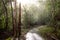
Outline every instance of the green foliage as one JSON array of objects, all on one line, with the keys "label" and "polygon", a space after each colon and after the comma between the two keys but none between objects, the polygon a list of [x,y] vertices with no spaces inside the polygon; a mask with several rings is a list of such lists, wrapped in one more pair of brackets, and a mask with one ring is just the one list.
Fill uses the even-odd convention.
[{"label": "green foliage", "polygon": [[[10,8],[8,8],[9,0],[3,0],[4,1],[4,5],[3,4],[2,0],[0,0],[0,34],[1,35],[0,38],[5,38],[8,37],[10,35],[9,32],[11,32],[12,29],[12,17],[11,17],[11,9]],[[4,6],[5,5],[7,9],[8,15],[7,15],[8,16],[8,20],[10,20],[8,21],[8,28],[7,31],[6,31],[5,25],[6,25],[6,22],[7,20],[6,20],[6,10]],[[6,21],[5,20],[6,20]],[[8,34],[9,34],[9,35]],[[2,39],[1,39],[2,40]],[[4,40],[5,40],[5,39]],[[10,39],[9,40],[10,40]]]},{"label": "green foliage", "polygon": [[11,40],[10,36],[9,38],[5,39],[7,40]]},{"label": "green foliage", "polygon": [[47,24],[52,27],[45,27],[40,29],[40,33],[43,35],[47,35],[45,34],[48,33],[46,34],[51,33],[51,36],[53,34],[58,36],[56,36],[59,40],[60,36],[59,38],[60,34],[60,30],[59,26],[60,28],[59,22],[60,24],[60,11],[59,13],[60,9],[60,1],[58,0],[47,0],[46,4],[47,8],[49,14],[51,14],[49,23]]},{"label": "green foliage", "polygon": [[54,28],[52,27],[44,27],[39,29],[39,33],[42,34],[43,37],[46,33],[53,33]]},{"label": "green foliage", "polygon": [[4,22],[5,24],[4,17],[3,15],[2,17],[0,17],[1,18],[0,21],[0,29],[3,28],[4,28]]},{"label": "green foliage", "polygon": [[[5,16],[6,11],[3,4],[2,0],[0,0],[0,29],[4,29],[5,27],[5,22],[6,14]],[[11,13],[11,9],[8,5],[7,3],[9,3],[9,0],[3,0],[5,3],[5,7],[6,5],[8,12],[7,10],[8,14],[7,17],[8,15],[8,21],[9,19],[8,23],[9,21],[8,28],[9,29],[11,29],[12,25],[12,20]]]},{"label": "green foliage", "polygon": [[5,20],[4,13],[4,9],[3,11],[4,8],[1,0],[0,1],[0,29],[3,29],[4,27],[4,22],[5,24],[4,18]]}]

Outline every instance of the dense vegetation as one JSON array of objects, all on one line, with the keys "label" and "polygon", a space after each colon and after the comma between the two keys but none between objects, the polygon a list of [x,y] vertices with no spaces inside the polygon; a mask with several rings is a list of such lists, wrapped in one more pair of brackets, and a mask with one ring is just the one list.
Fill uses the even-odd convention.
[{"label": "dense vegetation", "polygon": [[[42,0],[40,0],[38,2],[39,3],[39,6],[33,5],[33,4],[28,7],[26,5],[25,6],[23,6],[23,8],[20,9],[20,8],[19,8],[16,6],[16,1],[13,1],[13,0],[0,0],[0,38],[1,40],[7,39],[7,40],[10,39],[10,37],[14,37],[15,38],[15,37],[18,37],[19,38],[19,36],[18,35],[20,35],[21,31],[24,36],[30,29],[34,28],[34,27],[41,26],[41,25],[44,26],[44,25],[47,25],[46,27],[44,27],[42,29],[39,29],[39,33],[44,37],[46,38],[49,37],[48,39],[51,38],[57,40],[57,39],[60,40],[60,37],[59,36],[60,36],[60,1],[59,0],[47,0],[43,2]],[[12,2],[15,2],[15,8],[12,7]],[[18,15],[20,13],[20,10],[22,14]],[[19,30],[19,28],[21,29]],[[51,36],[53,36],[53,38]],[[16,13],[14,14],[14,13]],[[14,15],[16,15],[14,16]],[[46,34],[48,34],[46,35]],[[50,35],[52,35],[50,36]],[[7,38],[9,38],[7,39]],[[19,17],[18,17],[19,16]],[[21,17],[21,18],[20,17]],[[20,28],[21,27],[21,28]],[[13,35],[14,34],[14,35]]]}]

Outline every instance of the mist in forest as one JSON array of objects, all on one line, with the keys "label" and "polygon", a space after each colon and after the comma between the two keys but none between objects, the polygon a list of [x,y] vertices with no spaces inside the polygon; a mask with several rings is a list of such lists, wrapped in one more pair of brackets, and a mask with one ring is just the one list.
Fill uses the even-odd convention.
[{"label": "mist in forest", "polygon": [[60,40],[60,1],[58,0],[0,0],[0,40]]}]

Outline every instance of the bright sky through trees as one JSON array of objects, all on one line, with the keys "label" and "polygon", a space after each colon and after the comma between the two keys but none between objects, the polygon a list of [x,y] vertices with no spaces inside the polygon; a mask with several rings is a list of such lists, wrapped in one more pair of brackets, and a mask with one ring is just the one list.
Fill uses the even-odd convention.
[{"label": "bright sky through trees", "polygon": [[[41,1],[39,0],[15,0],[17,1],[17,5],[19,5],[19,3],[21,3],[21,7],[22,6],[26,5],[29,6],[33,4],[37,6],[39,6],[39,5],[38,1]],[[13,6],[14,8],[14,2],[12,2]],[[47,0],[40,0],[42,1],[46,1]]]},{"label": "bright sky through trees", "polygon": [[21,7],[22,6],[26,5],[29,6],[33,4],[37,6],[39,6],[38,1],[39,0],[17,0],[17,4],[21,3]]},{"label": "bright sky through trees", "polygon": [[33,4],[37,4],[37,1],[39,0],[17,0],[18,5],[20,3],[23,5],[28,5]]}]

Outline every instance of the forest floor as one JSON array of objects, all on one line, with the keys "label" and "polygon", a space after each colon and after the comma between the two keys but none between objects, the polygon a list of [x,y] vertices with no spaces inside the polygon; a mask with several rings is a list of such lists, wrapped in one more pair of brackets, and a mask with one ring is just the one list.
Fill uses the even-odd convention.
[{"label": "forest floor", "polygon": [[[46,25],[42,26],[38,26],[36,24],[33,28],[27,29],[23,29],[21,37],[21,40],[25,40],[25,37],[23,36],[27,35],[25,34],[32,30],[33,31],[38,32],[39,30],[40,29],[44,27],[46,27]],[[5,39],[8,40],[13,40],[13,36],[12,38]],[[15,39],[18,40],[18,38]]]},{"label": "forest floor", "polygon": [[[25,37],[26,33],[30,32],[29,31],[33,32],[31,31],[36,32],[39,34],[41,35],[39,36],[43,36],[41,37],[45,38],[45,40],[51,39],[50,40],[56,39],[57,40],[58,40],[56,36],[55,37],[54,33],[52,33],[54,29],[51,27],[47,27],[47,25],[44,25],[40,26],[36,26],[31,29],[23,29],[21,37],[21,40],[25,40]],[[13,38],[10,39],[13,40]],[[15,39],[18,40],[18,38]]]}]

